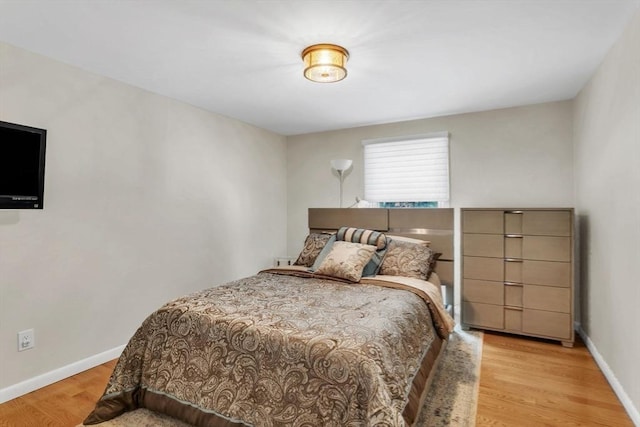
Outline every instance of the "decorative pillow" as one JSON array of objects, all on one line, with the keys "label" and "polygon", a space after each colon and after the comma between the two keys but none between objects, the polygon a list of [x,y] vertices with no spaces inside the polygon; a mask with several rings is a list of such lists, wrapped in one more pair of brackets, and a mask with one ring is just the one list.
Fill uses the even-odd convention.
[{"label": "decorative pillow", "polygon": [[387,246],[387,241],[386,237],[383,233],[371,230],[351,227],[341,227],[336,234],[336,240],[350,242],[359,243],[376,246],[377,249],[383,249]]},{"label": "decorative pillow", "polygon": [[337,235],[333,234],[322,249],[316,258],[313,264],[310,268],[311,272],[317,270],[328,254],[331,250],[332,247],[336,240],[336,236]]},{"label": "decorative pillow", "polygon": [[319,254],[329,240],[334,235],[327,233],[311,233],[306,237],[303,248],[297,259],[294,263],[294,265],[299,265],[311,267]]},{"label": "decorative pillow", "polygon": [[430,265],[433,255],[432,250],[423,244],[419,244],[395,240],[391,239],[387,248],[387,252],[380,269],[379,274],[410,277],[427,280],[430,272]]},{"label": "decorative pillow", "polygon": [[[386,253],[386,247],[380,250],[376,250],[370,260],[365,266],[362,273],[362,277],[375,276],[379,271],[383,260]],[[333,245],[336,240],[336,235],[333,235],[326,244],[320,253],[317,257],[313,265],[310,269],[312,271],[316,271],[324,260],[331,249]]]},{"label": "decorative pillow", "polygon": [[341,241],[336,241],[332,246],[329,252],[315,272],[316,273],[348,280],[354,282],[358,282],[362,276],[363,269],[376,251],[376,247],[371,245]]},{"label": "decorative pillow", "polygon": [[429,269],[427,277],[427,280],[430,280],[433,274],[437,263],[437,261],[442,255],[442,253],[438,252],[434,252],[433,251],[431,260],[429,265]]},{"label": "decorative pillow", "polygon": [[387,251],[387,247],[383,248],[385,249],[380,249],[375,251],[371,259],[365,266],[363,270],[362,277],[367,277],[374,276],[378,274]]}]

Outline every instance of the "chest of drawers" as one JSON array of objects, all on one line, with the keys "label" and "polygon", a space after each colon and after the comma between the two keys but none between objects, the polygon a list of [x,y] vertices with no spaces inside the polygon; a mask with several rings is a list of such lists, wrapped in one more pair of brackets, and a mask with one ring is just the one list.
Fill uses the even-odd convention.
[{"label": "chest of drawers", "polygon": [[462,323],[466,326],[559,340],[566,346],[572,346],[574,341],[573,315],[574,273],[574,209],[493,209],[465,208],[461,210],[462,228]]}]

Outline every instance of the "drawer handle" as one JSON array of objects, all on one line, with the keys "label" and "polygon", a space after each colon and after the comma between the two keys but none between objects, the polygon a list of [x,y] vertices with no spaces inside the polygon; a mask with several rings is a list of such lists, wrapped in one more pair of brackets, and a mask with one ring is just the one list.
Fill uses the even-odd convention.
[{"label": "drawer handle", "polygon": [[523,311],[523,309],[522,307],[508,306],[503,307],[508,310],[521,311]]},{"label": "drawer handle", "polygon": [[522,287],[523,285],[522,283],[512,282],[504,282],[502,283],[506,286],[517,286]]},{"label": "drawer handle", "polygon": [[504,261],[507,262],[515,262],[522,263],[523,261],[522,259],[512,258],[505,258]]},{"label": "drawer handle", "polygon": [[505,237],[508,238],[523,238],[524,236],[520,234],[506,234]]},{"label": "drawer handle", "polygon": [[509,210],[504,212],[507,214],[522,214],[525,212],[521,210]]}]

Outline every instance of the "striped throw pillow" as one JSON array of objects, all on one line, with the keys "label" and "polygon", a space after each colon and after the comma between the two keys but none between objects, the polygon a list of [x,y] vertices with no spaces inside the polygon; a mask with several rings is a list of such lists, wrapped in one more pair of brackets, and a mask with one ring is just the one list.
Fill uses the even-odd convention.
[{"label": "striped throw pillow", "polygon": [[336,241],[343,241],[355,243],[360,243],[375,246],[379,250],[384,249],[387,244],[387,240],[385,234],[371,230],[352,227],[341,227],[336,234]]}]

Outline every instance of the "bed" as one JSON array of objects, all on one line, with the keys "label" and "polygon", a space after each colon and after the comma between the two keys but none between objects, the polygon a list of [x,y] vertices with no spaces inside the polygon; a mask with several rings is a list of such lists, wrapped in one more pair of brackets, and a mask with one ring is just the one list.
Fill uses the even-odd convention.
[{"label": "bed", "polygon": [[[408,426],[413,424],[453,323],[444,306],[440,286],[449,284],[453,261],[449,251],[447,227],[453,223],[452,210],[402,210],[401,226],[389,227],[398,221],[392,209],[309,209],[309,234],[296,265],[264,270],[253,276],[208,289],[170,301],[149,316],[128,343],[115,368],[104,393],[83,424],[93,425],[116,417],[127,411],[143,408],[162,413],[196,426],[365,426],[369,425]],[[439,251],[442,255],[436,264],[431,263],[429,280],[399,274],[397,262],[406,261],[406,247],[423,253]],[[372,263],[378,262],[375,276],[359,277]],[[330,245],[310,241],[312,236],[333,239]],[[451,216],[444,229],[441,222],[428,221],[432,217],[440,219]],[[428,247],[412,241],[417,237],[432,242]],[[309,259],[308,246],[317,248],[314,260]]]}]

